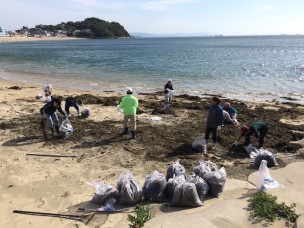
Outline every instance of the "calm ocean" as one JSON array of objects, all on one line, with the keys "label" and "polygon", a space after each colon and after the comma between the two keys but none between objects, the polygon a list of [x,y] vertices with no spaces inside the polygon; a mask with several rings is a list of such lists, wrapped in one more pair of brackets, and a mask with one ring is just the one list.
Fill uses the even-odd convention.
[{"label": "calm ocean", "polygon": [[127,87],[131,87],[138,92],[157,91],[161,90],[169,77],[173,79],[173,84],[178,93],[188,93],[194,95],[200,95],[204,93],[213,94],[222,94],[228,97],[242,99],[270,100],[285,96],[296,98],[300,103],[304,103],[304,36],[267,36],[263,37],[213,37],[191,38],[150,38],[103,40],[42,41],[34,42],[8,43],[0,43],[0,77],[7,79],[17,79],[25,82],[39,84],[50,83],[55,86],[89,90],[109,90],[122,91]]}]

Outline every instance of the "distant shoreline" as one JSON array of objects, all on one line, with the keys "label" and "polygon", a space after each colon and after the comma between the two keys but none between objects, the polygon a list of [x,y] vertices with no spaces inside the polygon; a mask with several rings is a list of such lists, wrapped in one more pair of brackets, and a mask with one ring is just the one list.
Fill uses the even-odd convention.
[{"label": "distant shoreline", "polygon": [[37,41],[42,41],[65,40],[78,40],[87,39],[85,38],[67,37],[44,37],[40,38],[34,37],[1,37],[0,39],[0,43],[7,42],[20,42]]}]

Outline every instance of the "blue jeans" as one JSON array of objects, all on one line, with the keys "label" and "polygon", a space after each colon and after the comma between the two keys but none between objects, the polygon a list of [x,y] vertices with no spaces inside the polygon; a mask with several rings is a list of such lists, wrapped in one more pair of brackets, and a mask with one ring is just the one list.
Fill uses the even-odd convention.
[{"label": "blue jeans", "polygon": [[46,114],[45,115],[48,121],[49,125],[50,128],[53,129],[53,120],[51,119],[54,119],[55,125],[57,127],[59,127],[59,120],[57,115],[55,111],[52,115]]}]

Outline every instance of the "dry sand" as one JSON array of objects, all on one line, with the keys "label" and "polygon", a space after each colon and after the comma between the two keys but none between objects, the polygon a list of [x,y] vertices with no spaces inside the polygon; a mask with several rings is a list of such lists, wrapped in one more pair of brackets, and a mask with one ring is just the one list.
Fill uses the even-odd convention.
[{"label": "dry sand", "polygon": [[[91,110],[92,116],[87,120],[77,118],[75,110],[71,110],[73,116],[71,120],[76,132],[67,140],[63,140],[58,137],[50,137],[50,141],[44,142],[39,123],[40,119],[39,110],[43,105],[43,101],[35,101],[36,93],[40,93],[43,88],[0,80],[0,161],[0,198],[2,202],[0,220],[0,227],[74,227],[76,223],[81,227],[85,227],[86,218],[82,223],[63,219],[12,214],[12,210],[24,210],[57,213],[74,213],[79,206],[88,205],[95,190],[86,182],[103,181],[115,185],[120,173],[129,168],[143,185],[147,173],[156,170],[164,173],[169,164],[179,157],[189,173],[202,157],[191,150],[191,144],[195,137],[204,133],[203,121],[207,111],[207,101],[198,97],[181,96],[175,99],[169,114],[161,114],[161,108],[163,103],[161,95],[139,95],[140,111],[138,118],[138,139],[134,141],[120,136],[122,115],[118,113],[116,106],[123,95],[110,93],[98,93],[87,91],[73,91],[55,88],[55,94],[63,97],[80,95],[82,99]],[[223,196],[218,199],[211,198],[205,201],[203,207],[189,210],[171,208],[164,205],[153,205],[154,218],[147,223],[147,227],[258,227],[262,224],[253,224],[248,220],[249,212],[244,209],[247,205],[246,199],[255,191],[254,186],[247,181],[248,175],[256,170],[250,167],[251,161],[244,152],[243,147],[229,148],[238,133],[233,126],[224,126],[220,133],[218,148],[204,158],[225,166],[228,174],[228,179]],[[289,142],[303,140],[303,125],[293,125],[278,121],[282,119],[298,120],[303,114],[303,107],[292,104],[266,104],[268,108],[264,109],[265,105],[256,105],[254,110],[250,110],[244,102],[232,101],[239,111],[239,120],[243,123],[255,120],[259,115],[276,126],[272,127],[265,145],[274,152],[281,167],[300,160],[295,154],[303,145]],[[285,186],[273,194],[281,192],[282,200],[299,202],[298,212],[303,214],[303,203],[295,198],[303,193],[303,185],[299,181],[303,173],[303,163],[294,163],[283,169],[273,170],[271,175]],[[127,213],[109,215],[95,215],[88,225],[90,227],[127,227]],[[73,155],[78,158],[58,158],[25,156],[29,153]],[[158,122],[151,121],[151,112],[162,117],[162,121]],[[13,85],[22,86],[21,90],[7,89]],[[283,221],[274,223],[275,227],[282,225]],[[289,191],[293,192],[293,197],[288,196]],[[58,114],[61,120],[64,118]]]}]

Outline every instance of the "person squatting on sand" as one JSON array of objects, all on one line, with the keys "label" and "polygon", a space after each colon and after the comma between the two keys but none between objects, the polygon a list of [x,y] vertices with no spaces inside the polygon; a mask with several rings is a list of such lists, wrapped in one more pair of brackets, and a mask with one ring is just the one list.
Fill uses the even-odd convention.
[{"label": "person squatting on sand", "polygon": [[229,102],[226,102],[225,105],[221,106],[224,112],[223,114],[224,116],[224,122],[225,124],[229,124],[238,125],[238,123],[236,119],[237,114],[237,110],[231,106]]},{"label": "person squatting on sand", "polygon": [[79,117],[81,116],[80,110],[78,104],[78,103],[81,104],[83,103],[79,100],[77,101],[75,98],[71,97],[67,97],[65,101],[65,110],[67,114],[70,118],[71,115],[69,109],[71,108],[69,107],[74,107],[76,110]]},{"label": "person squatting on sand", "polygon": [[209,137],[210,133],[212,133],[212,141],[213,139],[212,149],[215,148],[217,137],[216,135],[217,133],[221,128],[223,121],[223,109],[219,106],[220,100],[218,97],[213,97],[211,100],[211,106],[210,104],[208,115],[206,121],[206,129],[205,136],[206,144],[207,144]]},{"label": "person squatting on sand", "polygon": [[133,93],[131,88],[130,87],[127,91],[127,95],[122,98],[122,100],[119,105],[120,109],[123,109],[124,118],[123,125],[124,129],[123,134],[126,135],[128,134],[128,122],[130,119],[132,131],[132,139],[135,139],[136,137],[136,113],[138,105],[138,101],[137,98],[132,95]]},{"label": "person squatting on sand", "polygon": [[59,134],[59,120],[55,110],[58,110],[62,115],[67,116],[63,111],[61,107],[61,100],[58,98],[53,98],[53,100],[49,102],[40,109],[40,112],[42,116],[42,120],[43,122],[46,118],[47,119],[49,124],[49,128],[51,129],[52,135],[54,135],[54,132],[53,119],[55,123],[55,128],[57,133]]},{"label": "person squatting on sand", "polygon": [[[244,145],[247,146],[250,144],[255,144],[258,139],[259,144],[259,148],[262,148],[264,143],[264,139],[268,132],[268,126],[263,122],[256,122],[247,127],[246,125],[241,128],[241,134],[239,138],[233,143],[233,145],[237,145],[239,140],[241,140],[243,136],[245,139]],[[254,135],[254,137],[252,141],[251,140],[251,135]]]},{"label": "person squatting on sand", "polygon": [[169,103],[171,102],[173,93],[174,92],[172,83],[172,79],[169,78],[167,83],[165,84],[164,89],[165,97],[165,101],[164,110],[168,108],[169,108]]}]

